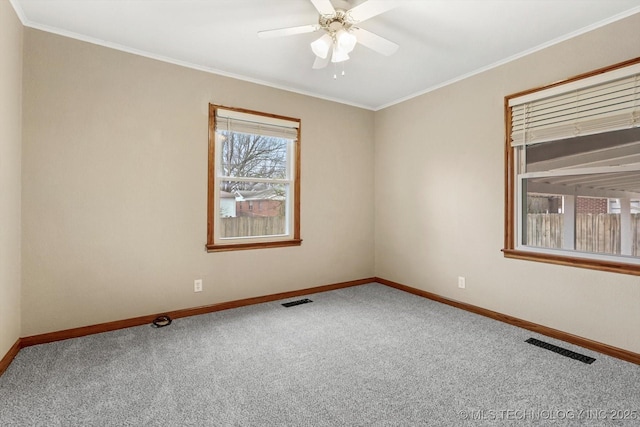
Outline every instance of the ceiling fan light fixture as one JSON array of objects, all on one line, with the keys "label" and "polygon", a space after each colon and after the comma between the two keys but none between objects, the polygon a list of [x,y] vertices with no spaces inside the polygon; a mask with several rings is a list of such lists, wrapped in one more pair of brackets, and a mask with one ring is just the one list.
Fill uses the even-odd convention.
[{"label": "ceiling fan light fixture", "polygon": [[338,45],[339,49],[344,51],[349,54],[354,48],[357,42],[357,40],[355,36],[346,30],[342,29],[336,33],[336,44]]},{"label": "ceiling fan light fixture", "polygon": [[331,58],[331,62],[336,63],[347,61],[349,58],[348,52],[342,50],[337,44],[334,48],[333,53]]},{"label": "ceiling fan light fixture", "polygon": [[323,36],[311,43],[311,48],[314,54],[318,57],[323,59],[327,58],[330,49],[333,41],[329,34],[324,34]]}]

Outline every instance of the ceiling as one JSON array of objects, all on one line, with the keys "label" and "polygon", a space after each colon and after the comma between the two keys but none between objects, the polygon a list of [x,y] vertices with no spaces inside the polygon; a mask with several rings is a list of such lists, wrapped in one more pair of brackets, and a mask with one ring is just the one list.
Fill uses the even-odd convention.
[{"label": "ceiling", "polygon": [[[376,110],[429,91],[478,72],[640,11],[640,0],[391,0],[398,7],[364,22],[359,26],[401,45],[391,57],[383,56],[359,44],[344,64],[345,75],[333,79],[334,65],[317,71],[311,68],[315,57],[308,45],[322,33],[310,33],[281,38],[262,39],[257,37],[258,31],[318,23],[318,14],[310,0],[10,0],[24,25],[182,65],[361,107]],[[332,0],[334,7],[348,10],[363,0]]]}]

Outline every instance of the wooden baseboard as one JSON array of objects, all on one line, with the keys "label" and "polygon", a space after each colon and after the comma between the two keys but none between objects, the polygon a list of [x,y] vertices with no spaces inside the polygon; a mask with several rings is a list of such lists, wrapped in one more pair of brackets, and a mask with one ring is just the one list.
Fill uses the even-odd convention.
[{"label": "wooden baseboard", "polygon": [[3,374],[21,349],[21,339],[19,338],[0,361],[0,376]]},{"label": "wooden baseboard", "polygon": [[209,313],[251,305],[294,297],[344,288],[375,282],[374,278],[362,279],[303,289],[232,301],[197,307],[177,310],[98,324],[25,337],[21,339],[21,348],[41,344],[121,329],[149,324],[160,315],[167,315],[173,319]]},{"label": "wooden baseboard", "polygon": [[435,301],[487,317],[544,335],[570,343],[613,357],[640,365],[640,354],[629,351],[568,333],[521,319],[480,307],[446,298],[436,294],[377,277],[376,276],[375,281],[382,284]]}]

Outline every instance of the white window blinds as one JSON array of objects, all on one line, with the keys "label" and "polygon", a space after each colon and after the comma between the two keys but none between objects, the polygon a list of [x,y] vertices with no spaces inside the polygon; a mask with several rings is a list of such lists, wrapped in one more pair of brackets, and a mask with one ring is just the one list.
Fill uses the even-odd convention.
[{"label": "white window blinds", "polygon": [[508,100],[511,111],[511,146],[529,145],[580,136],[596,134],[640,126],[640,63],[593,76],[564,85],[557,86]]},{"label": "white window blinds", "polygon": [[259,115],[221,108],[216,108],[216,131],[227,131],[260,135],[270,136],[295,140],[298,138],[299,121],[289,120],[281,118],[264,115]]}]

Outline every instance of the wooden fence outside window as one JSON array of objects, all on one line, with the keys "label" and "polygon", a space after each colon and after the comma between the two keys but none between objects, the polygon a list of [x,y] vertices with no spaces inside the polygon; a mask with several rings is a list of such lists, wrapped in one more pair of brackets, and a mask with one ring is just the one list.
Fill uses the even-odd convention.
[{"label": "wooden fence outside window", "polygon": [[[576,214],[576,250],[584,252],[620,254],[621,248],[621,221],[620,214]],[[532,246],[562,249],[563,237],[563,214],[528,214],[527,227],[527,245]],[[640,214],[631,214],[632,256],[639,256],[640,240]]]},{"label": "wooden fence outside window", "polygon": [[247,216],[240,216],[238,217],[221,218],[219,223],[221,227],[220,234],[221,238],[238,237],[261,236],[269,236],[285,234],[286,217],[282,216],[253,217]]}]

